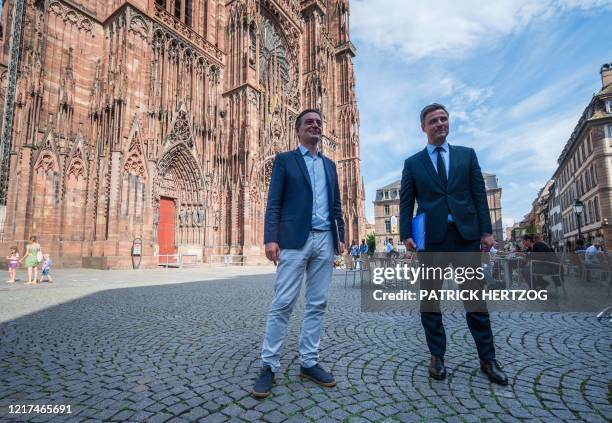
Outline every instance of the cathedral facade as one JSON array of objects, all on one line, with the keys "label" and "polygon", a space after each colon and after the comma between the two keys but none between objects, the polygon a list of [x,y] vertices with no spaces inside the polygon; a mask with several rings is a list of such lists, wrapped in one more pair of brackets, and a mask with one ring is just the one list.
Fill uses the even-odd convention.
[{"label": "cathedral facade", "polygon": [[295,118],[303,108],[319,108],[323,118],[322,152],[336,161],[348,242],[365,234],[364,193],[360,172],[359,116],[356,103],[352,59],[356,53],[349,37],[349,0],[10,0],[3,2],[0,63],[3,152],[0,247],[20,245],[33,234],[58,265],[109,268],[130,268],[133,244],[138,243],[143,267],[156,266],[165,255],[186,254],[208,263],[230,255],[253,263],[263,259],[263,223],[272,164],[277,153],[298,147],[294,131]]}]

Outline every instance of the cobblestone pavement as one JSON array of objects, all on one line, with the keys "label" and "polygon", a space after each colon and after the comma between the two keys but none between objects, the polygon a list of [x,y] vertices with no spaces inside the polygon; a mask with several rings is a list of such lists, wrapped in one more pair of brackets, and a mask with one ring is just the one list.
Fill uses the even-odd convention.
[{"label": "cobblestone pavement", "polygon": [[[108,282],[100,272],[96,282],[69,281],[35,287],[15,286],[0,290],[0,308],[13,310],[14,317],[4,315],[0,328],[0,421],[94,420],[117,421],[269,421],[436,421],[527,420],[556,421],[561,420],[608,421],[612,416],[611,391],[612,373],[610,369],[612,332],[607,324],[598,322],[593,314],[569,313],[493,313],[492,320],[499,358],[510,378],[509,387],[492,386],[479,370],[474,346],[462,314],[446,315],[448,380],[439,382],[428,379],[426,367],[428,356],[418,314],[410,313],[361,313],[359,289],[344,287],[340,273],[335,277],[321,343],[321,362],[336,375],[338,386],[329,390],[298,378],[297,341],[303,309],[301,301],[296,305],[282,359],[283,368],[272,396],[262,401],[249,397],[259,367],[258,358],[267,309],[272,296],[273,274],[260,274],[215,281],[162,283],[178,273],[150,276],[155,283],[146,284],[147,272],[140,280],[121,284],[114,275]],[[27,415],[8,415],[9,404],[70,404],[71,416]],[[21,313],[15,303],[22,300],[30,314]],[[194,270],[182,279],[198,278]]]}]

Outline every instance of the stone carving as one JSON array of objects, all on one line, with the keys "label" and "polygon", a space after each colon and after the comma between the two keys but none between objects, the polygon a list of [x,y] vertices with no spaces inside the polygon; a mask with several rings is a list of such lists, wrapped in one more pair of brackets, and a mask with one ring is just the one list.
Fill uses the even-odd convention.
[{"label": "stone carving", "polygon": [[129,31],[137,36],[138,36],[144,40],[148,39],[149,35],[149,26],[143,17],[139,15],[131,16],[129,27]]},{"label": "stone carving", "polygon": [[67,172],[67,179],[73,178],[78,181],[80,177],[81,178],[85,179],[86,175],[86,169],[83,160],[75,157],[71,162]]},{"label": "stone carving", "polygon": [[171,15],[161,7],[156,4],[155,7],[155,17],[174,31],[178,32],[182,36],[193,42],[198,47],[220,63],[223,63],[224,55],[219,49],[210,43],[203,37],[195,32],[188,26],[181,22],[175,17]]},{"label": "stone carving", "polygon": [[90,19],[79,11],[66,4],[61,3],[58,1],[52,1],[49,5],[49,13],[59,17],[76,28],[89,34],[93,37],[94,36],[93,29],[93,25]]},{"label": "stone carving", "polygon": [[186,112],[182,110],[178,112],[178,116],[175,122],[172,130],[167,138],[167,143],[173,144],[178,142],[182,142],[186,144],[189,148],[193,148],[193,138],[189,123],[186,116]]},{"label": "stone carving", "polygon": [[39,173],[40,172],[44,173],[51,172],[56,172],[56,161],[50,152],[44,151],[40,156],[34,168],[35,172]]}]

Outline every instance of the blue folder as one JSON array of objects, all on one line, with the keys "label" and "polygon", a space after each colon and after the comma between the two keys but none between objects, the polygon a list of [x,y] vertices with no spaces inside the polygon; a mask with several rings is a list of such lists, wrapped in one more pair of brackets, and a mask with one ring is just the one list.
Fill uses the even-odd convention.
[{"label": "blue folder", "polygon": [[416,245],[417,251],[421,251],[425,250],[425,213],[421,213],[413,218],[412,225],[412,238]]}]

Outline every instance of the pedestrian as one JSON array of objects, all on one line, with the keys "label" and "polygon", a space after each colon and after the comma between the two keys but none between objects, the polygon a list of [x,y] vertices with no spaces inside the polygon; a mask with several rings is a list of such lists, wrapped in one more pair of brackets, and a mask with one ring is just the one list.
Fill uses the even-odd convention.
[{"label": "pedestrian", "polygon": [[[446,267],[451,261],[454,266],[474,269],[481,266],[480,248],[487,250],[496,243],[493,237],[485,184],[474,148],[452,145],[447,142],[449,131],[449,113],[443,105],[434,103],[423,108],[420,114],[421,129],[427,136],[427,145],[422,150],[405,160],[402,176],[400,195],[400,239],[408,249],[416,250],[417,246],[413,238],[412,221],[416,202],[418,206],[417,214],[426,213],[426,235],[425,250],[421,257],[423,264],[429,268]],[[509,380],[496,359],[492,328],[485,300],[464,301],[467,324],[477,347],[481,370],[486,373],[490,381],[506,386]],[[447,375],[444,360],[446,350],[446,338],[439,301],[435,300],[422,300],[420,304],[421,319],[430,356],[429,375],[436,380],[444,380]],[[436,291],[442,289],[443,279],[421,280],[421,290]],[[463,290],[478,291],[484,288],[480,279],[466,280],[462,286]]]},{"label": "pedestrian", "polygon": [[10,248],[9,256],[6,256],[7,261],[8,273],[8,283],[14,283],[16,279],[16,270],[19,263],[19,258],[18,247],[14,246]]},{"label": "pedestrian", "polygon": [[578,252],[585,251],[587,247],[585,245],[585,240],[581,238],[578,238],[575,243],[575,247],[574,252]]},{"label": "pedestrian", "polygon": [[353,262],[351,267],[355,268],[356,266],[357,260],[359,257],[359,247],[354,239],[351,243],[350,250],[350,254]]},{"label": "pedestrian", "polygon": [[389,258],[397,258],[399,255],[393,243],[393,239],[389,238],[387,243],[385,247],[386,255]]},{"label": "pedestrian", "polygon": [[362,239],[359,248],[359,253],[360,257],[362,257],[366,255],[368,253],[369,249],[368,245],[366,243],[365,239]]},{"label": "pedestrian", "polygon": [[280,371],[280,359],[282,347],[287,333],[289,319],[303,281],[305,286],[304,316],[299,344],[300,377],[309,379],[322,386],[331,387],[337,385],[333,375],[321,366],[318,353],[324,314],[326,309],[333,268],[334,250],[341,255],[344,251],[344,228],[336,164],[317,150],[322,134],[322,114],[316,109],[305,109],[295,119],[295,132],[299,141],[299,147],[295,150],[278,154],[273,165],[264,224],[264,240],[266,257],[277,265],[274,298],[269,310],[261,354],[262,367],[251,394],[257,398],[264,398],[270,395],[274,381],[274,374]]},{"label": "pedestrian", "polygon": [[28,272],[28,281],[24,284],[36,284],[38,275],[38,266],[42,259],[42,254],[40,244],[38,244],[36,236],[30,236],[29,241],[26,246],[23,258],[19,262],[23,262]]},{"label": "pedestrian", "polygon": [[49,283],[53,283],[53,280],[50,274],[51,267],[52,265],[52,261],[49,255],[50,254],[44,254],[43,259],[44,257],[44,260],[42,264],[42,274],[39,282],[41,282],[42,284],[44,277]]}]

